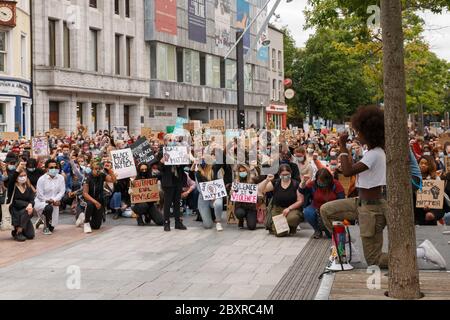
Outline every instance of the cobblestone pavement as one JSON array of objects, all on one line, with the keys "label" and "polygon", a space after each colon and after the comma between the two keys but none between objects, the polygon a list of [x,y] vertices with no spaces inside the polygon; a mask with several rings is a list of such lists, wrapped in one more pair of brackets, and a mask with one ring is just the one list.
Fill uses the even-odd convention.
[{"label": "cobblestone pavement", "polygon": [[[182,300],[197,299],[266,299],[287,271],[309,240],[313,232],[305,226],[296,236],[285,238],[277,238],[268,234],[263,228],[255,231],[238,230],[237,226],[226,226],[223,232],[204,229],[190,217],[185,219],[189,230],[164,233],[162,227],[137,227],[134,219],[122,219],[113,222],[108,216],[107,227],[100,232],[85,237],[80,229],[75,229],[81,236],[74,237],[74,241],[58,247],[42,248],[31,257],[25,257],[0,268],[0,299],[178,299]],[[77,269],[80,273],[80,289],[68,289],[74,287]],[[8,246],[18,246],[14,242],[3,237],[1,241],[11,241],[3,246],[3,250],[8,250]],[[28,241],[22,244],[21,252],[27,252],[27,246],[31,247],[34,241]],[[74,219],[70,216],[62,216],[62,223],[72,224]],[[63,233],[69,226],[65,225],[59,232]],[[40,236],[35,241],[39,241]]]}]

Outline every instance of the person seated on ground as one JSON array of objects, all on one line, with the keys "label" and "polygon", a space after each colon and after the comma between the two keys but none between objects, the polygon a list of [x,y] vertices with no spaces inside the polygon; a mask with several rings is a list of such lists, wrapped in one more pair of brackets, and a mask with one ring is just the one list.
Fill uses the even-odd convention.
[{"label": "person seated on ground", "polygon": [[[368,150],[360,161],[354,164],[346,146],[348,135],[344,134],[340,136],[339,140],[341,155],[342,173],[347,177],[357,175],[357,181],[356,186],[359,192],[359,197],[332,201],[324,204],[320,210],[321,216],[325,226],[329,232],[333,233],[333,221],[352,221],[358,219],[365,260],[369,266],[376,265],[385,270],[388,266],[388,254],[383,252],[383,231],[386,225],[387,202],[384,198],[383,188],[386,184],[386,156],[384,150],[385,139],[384,132],[384,112],[376,106],[360,107],[351,120],[352,126],[356,131],[359,142],[368,146]],[[445,261],[430,241],[426,240],[417,248],[417,256],[435,263],[445,269]]]},{"label": "person seated on ground", "polygon": [[306,221],[312,226],[315,232],[313,237],[316,239],[322,238],[324,232],[331,239],[331,233],[324,227],[320,214],[320,207],[327,202],[345,198],[344,188],[338,180],[334,179],[330,172],[324,168],[318,170],[314,181],[307,181],[306,183],[302,182],[299,190],[305,197],[308,201],[305,200],[304,216]]},{"label": "person seated on ground", "polygon": [[[235,202],[235,215],[239,222],[238,225],[239,229],[244,229],[244,218],[246,221],[246,225],[249,230],[256,230],[257,224],[257,208],[256,204],[251,203]],[[238,165],[238,172],[236,172],[236,177],[235,182],[239,183],[254,184],[256,183],[254,177],[251,175],[250,168],[244,165]]]},{"label": "person seated on ground", "polygon": [[[415,221],[416,225],[437,225],[437,221],[443,218],[445,213],[444,208],[440,209],[429,209],[428,207],[422,208],[417,208],[416,203],[417,196],[417,192],[413,194]],[[419,166],[422,176],[422,180],[441,180],[439,176],[437,176],[436,169],[436,164],[432,156],[428,156],[424,155],[419,160]]]},{"label": "person seated on ground", "polygon": [[[142,203],[136,204],[132,206],[132,210],[138,215],[137,222],[138,226],[145,226],[145,224],[150,224],[152,220],[159,226],[163,226],[164,222],[164,219],[161,212],[157,208],[154,202],[148,202],[146,203]],[[150,168],[147,164],[143,163],[138,166],[138,172],[137,176],[135,180],[139,180],[156,178],[158,177],[153,175]]]},{"label": "person seated on ground", "polygon": [[279,237],[296,234],[298,226],[303,220],[303,216],[300,210],[301,206],[303,205],[304,197],[298,190],[299,184],[296,180],[293,180],[291,174],[293,174],[289,165],[283,164],[280,167],[278,172],[280,179],[275,180],[274,175],[268,175],[266,179],[259,185],[260,192],[264,194],[273,191],[272,204],[268,209],[267,213],[272,217],[283,214],[286,218],[291,231],[279,234],[276,234],[275,226],[270,218],[268,224],[266,227],[270,232],[275,234]]},{"label": "person seated on ground", "polygon": [[12,220],[12,225],[14,229],[11,234],[16,241],[21,242],[34,239],[35,235],[35,231],[31,220],[34,210],[34,201],[35,195],[32,187],[27,177],[27,173],[25,169],[26,163],[22,162],[17,169],[17,173],[12,177],[11,184],[14,180],[14,185],[9,189],[8,203],[12,203],[9,208]]}]

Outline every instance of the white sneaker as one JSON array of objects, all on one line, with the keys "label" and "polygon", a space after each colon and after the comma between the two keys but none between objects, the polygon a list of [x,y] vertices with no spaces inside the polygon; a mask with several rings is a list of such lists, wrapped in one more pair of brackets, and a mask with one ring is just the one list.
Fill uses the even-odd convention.
[{"label": "white sneaker", "polygon": [[92,233],[92,229],[91,228],[90,223],[85,223],[84,226],[84,233],[87,234]]},{"label": "white sneaker", "polygon": [[221,223],[216,223],[216,229],[218,232],[222,232],[223,231],[223,227],[222,227]]},{"label": "white sneaker", "polygon": [[80,226],[84,223],[85,219],[85,215],[84,213],[80,213],[78,219],[76,221],[76,227],[82,227]]},{"label": "white sneaker", "polygon": [[423,249],[425,253],[424,260],[425,260],[434,264],[438,265],[441,269],[445,269],[446,267],[446,261],[435,247],[429,240],[425,240],[423,243],[418,246],[418,248],[422,248]]}]

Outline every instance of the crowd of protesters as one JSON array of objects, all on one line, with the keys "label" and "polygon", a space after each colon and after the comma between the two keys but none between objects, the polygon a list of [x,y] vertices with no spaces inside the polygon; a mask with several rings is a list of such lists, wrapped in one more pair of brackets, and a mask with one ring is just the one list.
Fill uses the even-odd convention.
[{"label": "crowd of protesters", "polygon": [[[186,139],[173,134],[158,134],[149,139],[156,161],[149,163],[136,163],[137,176],[119,180],[112,167],[111,151],[128,148],[141,137],[134,137],[124,140],[114,139],[109,130],[101,130],[91,137],[80,132],[64,139],[48,135],[49,157],[34,157],[30,140],[3,141],[1,147],[6,157],[0,164],[2,189],[4,194],[2,202],[8,204],[13,226],[12,237],[21,242],[33,239],[42,225],[44,235],[51,235],[58,226],[60,211],[70,211],[74,216],[74,224],[88,233],[100,229],[109,213],[115,221],[133,211],[138,227],[153,224],[163,227],[165,231],[171,231],[171,217],[175,220],[174,229],[186,230],[182,214],[197,216],[197,221],[207,229],[215,228],[220,233],[229,216],[224,217],[224,212],[232,210],[240,229],[256,230],[258,223],[263,224],[270,233],[280,237],[296,234],[300,223],[306,221],[314,230],[314,238],[332,237],[332,221],[359,222],[365,257],[369,264],[387,266],[386,255],[382,253],[383,231],[386,225],[386,159],[384,151],[384,124],[382,111],[372,107],[362,108],[353,116],[351,126],[342,132],[330,132],[326,130],[283,130],[271,137],[263,147],[256,141],[257,163],[250,161],[251,146],[247,146],[244,153],[245,163],[229,163],[228,154],[237,155],[239,143],[237,139],[223,146],[212,140],[200,155],[193,147],[189,149],[190,165],[169,166],[164,163],[163,148],[167,146],[187,145]],[[450,142],[441,145],[439,137],[428,134],[423,138],[411,131],[411,180],[415,197],[424,180],[445,180],[445,200],[442,209],[414,208],[416,225],[450,224],[450,168],[445,168],[445,157],[450,155]],[[131,181],[151,178],[159,179],[160,201],[135,204],[131,203]],[[258,185],[258,203],[231,203],[229,196],[233,182]],[[223,178],[229,197],[204,200],[199,184]],[[418,247],[418,255],[443,266],[443,262],[428,241]],[[290,230],[280,234],[276,232],[272,218],[278,215],[285,215]],[[264,167],[272,166],[277,161],[277,172],[264,173]],[[34,225],[31,220],[36,217]]]}]

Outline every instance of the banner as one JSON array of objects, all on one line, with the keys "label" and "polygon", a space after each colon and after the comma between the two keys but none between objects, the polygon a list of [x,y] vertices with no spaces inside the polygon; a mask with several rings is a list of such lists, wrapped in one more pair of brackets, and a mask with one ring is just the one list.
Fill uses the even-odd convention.
[{"label": "banner", "polygon": [[178,165],[189,165],[190,163],[190,158],[188,152],[188,147],[177,146],[175,147],[164,147],[163,156],[164,160],[164,164],[169,166]]},{"label": "banner", "polygon": [[206,0],[188,0],[188,28],[189,40],[190,40],[202,43],[206,43]]},{"label": "banner", "polygon": [[416,208],[423,208],[427,207],[430,209],[442,209],[444,202],[444,186],[445,182],[442,180],[424,180],[423,182],[422,191],[418,190],[417,193]]},{"label": "banner", "polygon": [[49,148],[48,141],[47,137],[32,137],[32,153],[33,157],[45,157],[49,156]]},{"label": "banner", "polygon": [[126,141],[130,139],[129,135],[128,134],[128,127],[124,126],[117,126],[113,127],[113,132],[112,132],[114,140],[116,141],[118,140],[122,141]]},{"label": "banner", "polygon": [[155,0],[155,24],[157,32],[162,32],[177,36],[177,0]]},{"label": "banner", "polygon": [[155,178],[153,179],[134,180],[132,183],[131,204],[135,204],[151,202],[156,202],[160,201],[158,183],[158,179]]},{"label": "banner", "polygon": [[[237,12],[236,23],[235,28],[236,26],[237,31],[244,31],[246,27],[250,24],[250,6],[248,2],[244,0],[237,0]],[[244,48],[244,54],[246,54],[249,49],[251,44],[250,43],[251,38],[250,35],[250,30],[248,30],[245,34],[243,38]]]},{"label": "banner", "polygon": [[215,43],[217,47],[222,48],[229,48],[232,46],[231,29],[231,0],[215,0]]},{"label": "banner", "polygon": [[0,135],[2,140],[9,141],[14,141],[19,140],[19,134],[16,132],[1,132]]},{"label": "banner", "polygon": [[113,169],[117,176],[118,181],[119,180],[137,176],[137,171],[135,165],[132,150],[128,148],[128,149],[119,150],[111,151],[111,154]]},{"label": "banner", "polygon": [[138,164],[144,163],[150,165],[151,165],[157,162],[157,160],[151,148],[151,146],[147,139],[144,137],[142,137],[134,143],[131,147],[134,159],[136,160]]},{"label": "banner", "polygon": [[207,201],[214,200],[227,197],[227,194],[223,178],[219,180],[216,180],[208,182],[200,183],[200,189],[204,200]]},{"label": "banner", "polygon": [[[258,39],[257,46],[257,59],[263,62],[268,62],[269,60],[269,49],[268,45],[264,46],[264,42],[268,40],[268,27],[266,26],[263,31],[260,38]],[[257,30],[263,29],[262,28],[265,20],[266,20],[267,16],[266,10],[258,17],[257,22]]]},{"label": "banner", "polygon": [[233,182],[232,187],[231,197],[231,201],[235,202],[248,203],[252,203],[256,204],[257,202],[257,185],[255,184],[251,184],[239,183]]}]

